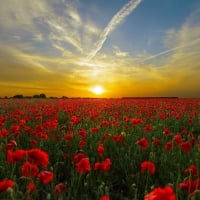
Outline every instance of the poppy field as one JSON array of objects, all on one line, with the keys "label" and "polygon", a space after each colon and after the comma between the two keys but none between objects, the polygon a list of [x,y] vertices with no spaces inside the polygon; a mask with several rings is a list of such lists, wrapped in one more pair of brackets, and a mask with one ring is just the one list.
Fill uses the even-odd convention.
[{"label": "poppy field", "polygon": [[149,98],[147,99],[0,99],[0,199],[19,200],[17,199],[32,200],[118,200],[196,200],[200,198],[200,99],[158,98]]}]

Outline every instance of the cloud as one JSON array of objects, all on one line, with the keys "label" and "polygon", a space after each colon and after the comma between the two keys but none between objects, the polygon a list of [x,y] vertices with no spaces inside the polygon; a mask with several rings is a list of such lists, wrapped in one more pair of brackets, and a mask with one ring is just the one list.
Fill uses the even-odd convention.
[{"label": "cloud", "polygon": [[118,46],[114,46],[114,53],[115,55],[120,57],[124,57],[128,56],[129,52],[121,51],[119,47]]},{"label": "cloud", "polygon": [[105,28],[100,36],[99,40],[96,42],[95,47],[90,53],[87,58],[87,60],[91,60],[97,53],[102,47],[108,36],[127,16],[140,4],[141,0],[131,0],[126,4],[113,16],[111,20]]},{"label": "cloud", "polygon": [[96,39],[100,31],[100,29],[96,26],[94,22],[82,16],[78,10],[79,2],[77,1],[53,1],[49,0],[39,1],[31,1],[21,0],[20,2],[16,0],[10,0],[2,2],[0,9],[0,23],[1,27],[0,34],[0,40],[5,42],[5,44],[12,46],[16,46],[16,45],[29,42],[36,47],[36,51],[40,48],[44,48],[45,45],[52,48],[55,46],[61,46],[75,54],[84,54],[93,43],[93,39]]}]

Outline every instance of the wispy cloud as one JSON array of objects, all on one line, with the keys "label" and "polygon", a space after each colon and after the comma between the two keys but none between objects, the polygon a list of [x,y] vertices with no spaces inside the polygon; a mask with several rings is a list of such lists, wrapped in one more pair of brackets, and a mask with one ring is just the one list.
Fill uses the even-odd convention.
[{"label": "wispy cloud", "polygon": [[91,60],[98,52],[102,47],[108,36],[125,18],[140,4],[142,0],[131,0],[126,4],[116,13],[108,24],[105,28],[100,36],[99,40],[96,42],[95,47],[90,53],[87,57],[87,60]]},{"label": "wispy cloud", "polygon": [[158,53],[145,58],[142,60],[143,62],[149,60],[153,59],[166,54],[170,53],[179,49],[181,49],[192,46],[196,44],[200,43],[200,38],[199,38],[197,39],[196,39],[185,44],[183,44],[180,46],[175,47],[164,51]]}]

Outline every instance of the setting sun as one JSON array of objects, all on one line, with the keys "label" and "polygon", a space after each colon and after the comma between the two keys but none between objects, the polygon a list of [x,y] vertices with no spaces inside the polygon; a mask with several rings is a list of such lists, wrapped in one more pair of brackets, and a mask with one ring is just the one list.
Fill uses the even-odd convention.
[{"label": "setting sun", "polygon": [[104,92],[104,88],[102,87],[103,86],[97,85],[93,87],[92,86],[91,90],[94,94],[99,95],[103,94]]}]

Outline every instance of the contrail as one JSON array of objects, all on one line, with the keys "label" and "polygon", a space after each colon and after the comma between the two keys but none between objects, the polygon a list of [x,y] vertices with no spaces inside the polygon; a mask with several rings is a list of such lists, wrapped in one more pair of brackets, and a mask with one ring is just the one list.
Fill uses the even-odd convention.
[{"label": "contrail", "polygon": [[139,5],[142,0],[131,0],[126,4],[113,16],[111,20],[105,28],[101,34],[99,40],[96,42],[95,47],[90,53],[87,57],[87,61],[91,60],[99,51],[102,47],[108,36],[125,18],[126,17]]},{"label": "contrail", "polygon": [[143,60],[143,61],[150,60],[157,57],[162,55],[167,54],[178,49],[181,49],[182,48],[191,46],[197,43],[198,42],[200,42],[200,41],[199,37],[198,39],[194,40],[183,45],[172,48],[158,53],[148,57]]}]

